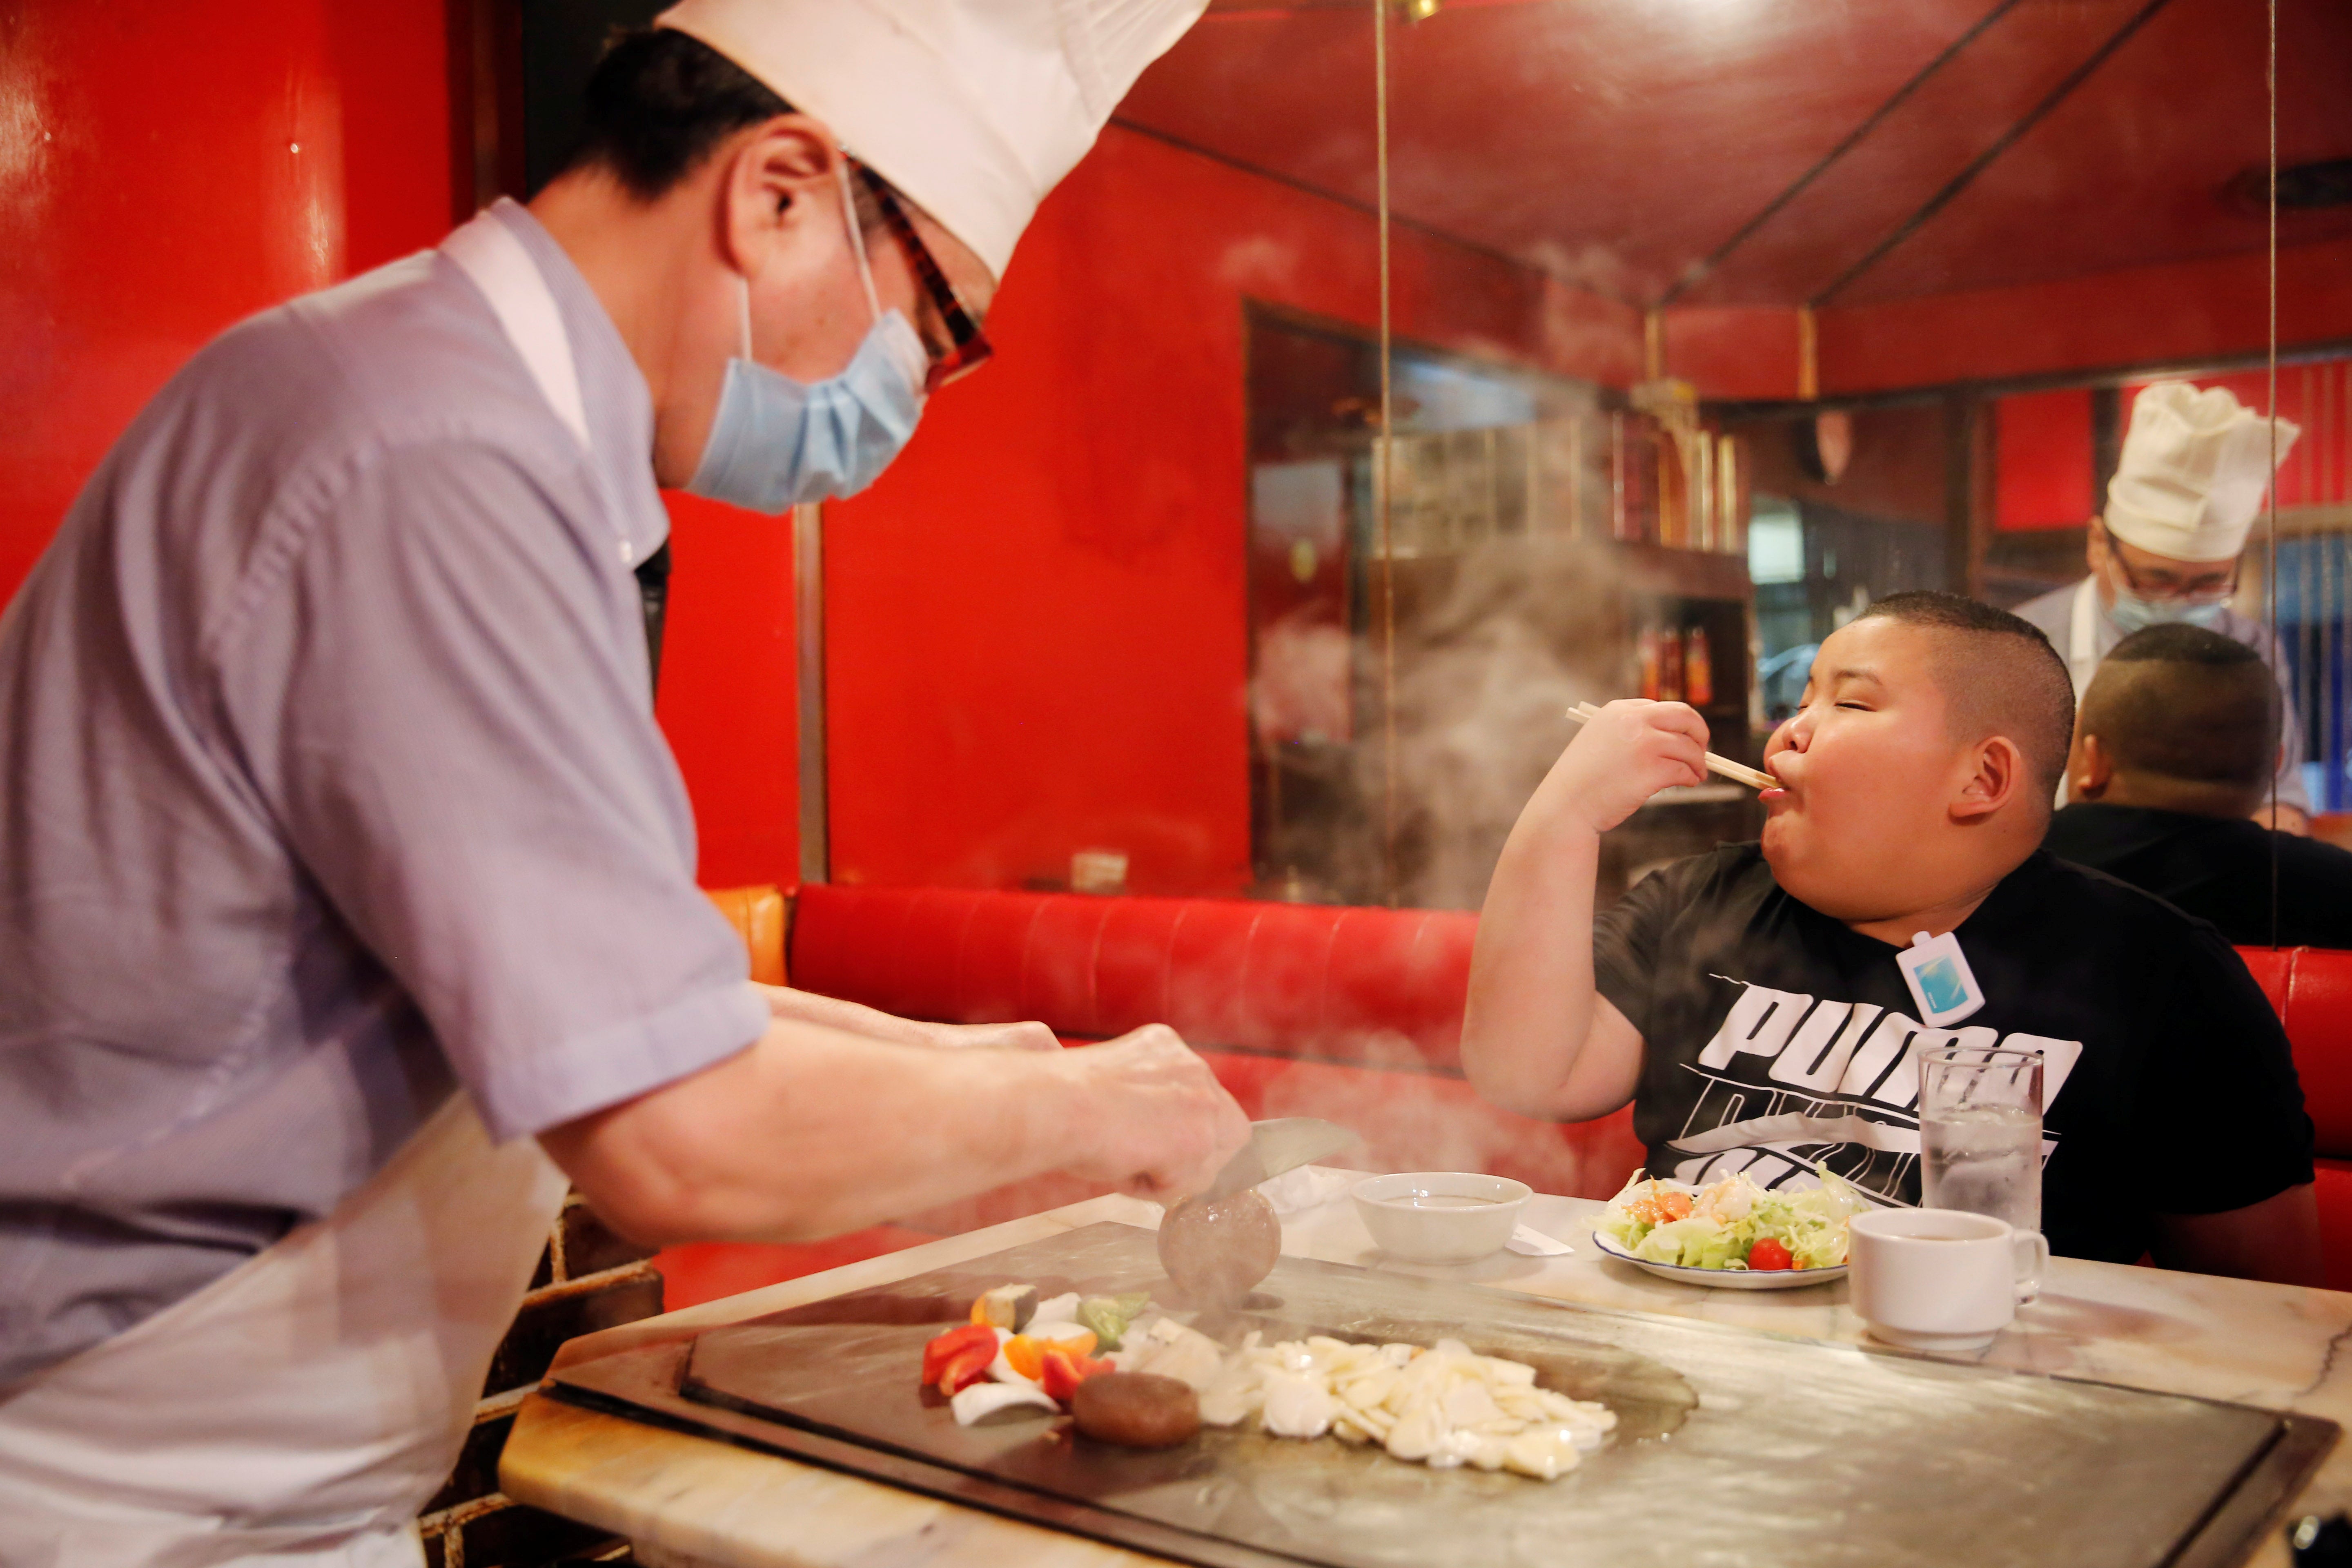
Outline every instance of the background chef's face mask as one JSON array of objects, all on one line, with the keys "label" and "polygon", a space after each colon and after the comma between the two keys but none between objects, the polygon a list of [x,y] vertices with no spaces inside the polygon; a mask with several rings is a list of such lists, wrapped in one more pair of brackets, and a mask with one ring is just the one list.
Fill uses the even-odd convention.
[{"label": "background chef's face mask", "polygon": [[2209,629],[2217,628],[2226,610],[2226,599],[2157,599],[2142,596],[2126,586],[2111,585],[2114,600],[2109,615],[2114,625],[2126,635],[2159,623],[2180,622]]},{"label": "background chef's face mask", "polygon": [[772,514],[799,502],[852,496],[870,485],[909,440],[920,414],[928,358],[919,338],[902,312],[881,310],[856,219],[845,159],[840,170],[845,219],[874,321],[849,364],[832,378],[806,384],[755,362],[752,353],[748,278],[741,278],[742,353],[730,360],[714,424],[698,468],[685,488],[691,493]]}]

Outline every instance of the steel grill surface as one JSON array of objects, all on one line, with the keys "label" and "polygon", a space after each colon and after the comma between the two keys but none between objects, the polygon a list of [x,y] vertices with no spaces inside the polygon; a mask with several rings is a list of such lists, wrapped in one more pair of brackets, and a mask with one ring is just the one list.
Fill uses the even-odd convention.
[{"label": "steel grill surface", "polygon": [[1104,1223],[891,1285],[703,1333],[692,1345],[626,1352],[559,1373],[559,1396],[775,1450],[1168,1556],[1214,1565],[1296,1560],[1348,1568],[1412,1564],[1909,1564],[2147,1565],[2232,1561],[2276,1500],[2333,1442],[2333,1425],[2247,1407],[1542,1300],[1482,1288],[1287,1258],[1239,1311],[1194,1322],[1229,1347],[1247,1332],[1431,1344],[1443,1336],[1537,1366],[1543,1385],[1608,1404],[1621,1417],[1611,1443],[1557,1482],[1406,1463],[1328,1437],[1307,1443],[1211,1428],[1184,1448],[1147,1454],[1093,1445],[1046,1415],[959,1428],[940,1396],[917,1384],[921,1346],[992,1285],[1031,1280],[1044,1292],[1167,1289],[1148,1230]]}]

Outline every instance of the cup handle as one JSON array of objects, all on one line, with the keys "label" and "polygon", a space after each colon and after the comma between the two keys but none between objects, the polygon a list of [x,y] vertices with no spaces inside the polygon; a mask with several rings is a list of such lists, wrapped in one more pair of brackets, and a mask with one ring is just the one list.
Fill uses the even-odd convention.
[{"label": "cup handle", "polygon": [[2046,1237],[2037,1231],[2016,1230],[2012,1235],[2012,1244],[2017,1277],[2016,1299],[2021,1305],[2038,1299],[2042,1277],[2049,1263],[2052,1256]]}]

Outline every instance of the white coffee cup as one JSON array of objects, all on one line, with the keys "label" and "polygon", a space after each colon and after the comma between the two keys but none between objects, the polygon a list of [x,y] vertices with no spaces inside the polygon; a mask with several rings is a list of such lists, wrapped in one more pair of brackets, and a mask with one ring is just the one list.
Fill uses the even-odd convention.
[{"label": "white coffee cup", "polygon": [[1936,1352],[1971,1352],[1987,1346],[2015,1318],[2018,1278],[2039,1274],[2049,1257],[2047,1242],[2038,1232],[2018,1231],[2000,1218],[1955,1210],[1885,1208],[1854,1216],[1847,1226],[1851,1304],[1874,1338],[1906,1348]]}]

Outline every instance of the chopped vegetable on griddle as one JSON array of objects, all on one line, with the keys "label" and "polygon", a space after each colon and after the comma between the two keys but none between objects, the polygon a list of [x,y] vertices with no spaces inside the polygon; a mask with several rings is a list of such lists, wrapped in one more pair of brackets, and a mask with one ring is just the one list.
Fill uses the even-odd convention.
[{"label": "chopped vegetable on griddle", "polygon": [[975,1300],[971,1311],[971,1321],[974,1324],[1003,1329],[1018,1333],[1031,1321],[1038,1304],[1038,1292],[1034,1285],[1006,1284],[987,1291]]}]

